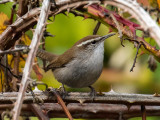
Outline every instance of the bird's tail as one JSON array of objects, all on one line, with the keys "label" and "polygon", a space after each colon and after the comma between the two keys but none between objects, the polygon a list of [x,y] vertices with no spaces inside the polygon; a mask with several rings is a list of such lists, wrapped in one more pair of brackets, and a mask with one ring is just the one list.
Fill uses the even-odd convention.
[{"label": "bird's tail", "polygon": [[56,55],[46,51],[39,48],[37,52],[36,56],[42,59],[43,60],[49,61],[50,62],[58,56]]},{"label": "bird's tail", "polygon": [[[43,60],[49,61],[50,62],[58,56],[56,55],[46,51],[39,48],[37,51],[37,52],[36,56]],[[25,45],[19,44],[21,45],[16,45],[16,48],[23,48],[30,47]]]}]

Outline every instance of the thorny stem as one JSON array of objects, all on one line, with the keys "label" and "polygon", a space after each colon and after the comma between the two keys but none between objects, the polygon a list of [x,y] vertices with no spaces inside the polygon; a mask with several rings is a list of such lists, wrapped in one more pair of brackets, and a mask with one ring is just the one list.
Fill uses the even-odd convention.
[{"label": "thorny stem", "polygon": [[[148,116],[151,116],[160,115],[160,97],[156,97],[152,95],[134,94],[129,94],[123,93],[125,94],[119,93],[103,92],[103,94],[95,96],[95,98],[93,102],[89,93],[77,92],[72,92],[67,94],[63,100],[65,102],[67,102],[67,109],[71,112],[72,116],[77,118],[76,112],[74,111],[78,111],[83,114],[78,115],[79,117],[84,118],[88,118],[92,116],[92,117],[101,118],[107,117],[108,118],[112,118],[116,117],[118,120],[118,116],[122,115],[122,118],[129,118],[133,117],[142,116],[142,113],[140,108],[141,104],[146,106],[146,112]],[[54,111],[48,113],[49,117],[53,116],[54,118],[57,113],[57,112],[62,114],[57,115],[56,117],[66,117],[62,111],[64,111],[61,106],[57,105],[57,98],[53,95],[51,98],[48,93],[42,92],[38,91],[40,92],[34,92],[35,95],[40,99],[42,99],[47,106],[43,105],[42,106],[43,109],[49,111]],[[0,103],[5,102],[5,106],[4,104],[0,105],[0,113],[7,108],[11,107],[10,109],[13,107],[9,106],[17,99],[17,92],[10,92],[6,93],[0,94]],[[28,104],[34,103],[34,99],[31,93],[26,93],[24,99],[24,105],[28,106]],[[112,116],[104,116],[104,113],[109,115],[109,113],[112,113]],[[68,107],[71,105],[72,103],[72,107]],[[23,111],[23,109],[21,113],[25,112]],[[124,114],[119,114],[120,112]],[[34,113],[30,114],[33,115],[33,114]],[[83,116],[86,115],[88,116]]]},{"label": "thorny stem", "polygon": [[121,32],[120,26],[118,22],[112,13],[110,13],[110,15],[116,25],[119,35],[121,41],[121,45],[124,47],[125,47],[123,44],[123,39],[122,30]]},{"label": "thorny stem", "polygon": [[[122,105],[113,104],[97,103],[82,103],[84,104],[78,103],[67,103],[67,107],[71,113],[74,118],[91,119],[93,118],[94,119],[121,120],[127,120],[130,118],[136,117],[140,117],[142,116],[140,106],[136,105],[131,107],[129,111],[127,107],[128,106]],[[25,103],[27,104],[23,104],[21,114],[21,116],[26,116],[30,117],[31,116],[35,116],[39,114],[43,119],[42,115],[44,114],[48,116],[50,118],[66,118],[66,116],[62,108],[59,104],[55,103],[47,103],[41,104],[41,106],[34,104],[31,105],[37,105],[36,106],[37,108],[35,112],[32,111],[32,107],[31,106],[30,107],[31,103]],[[159,116],[160,114],[160,106],[146,106],[146,112],[147,116]],[[15,105],[11,104],[1,104],[0,107],[0,113],[2,116],[2,112],[7,109],[10,110]],[[42,109],[42,113],[41,111]]]},{"label": "thorny stem", "polygon": [[25,93],[28,83],[28,81],[27,81],[30,74],[31,70],[38,47],[40,41],[42,37],[43,32],[45,28],[45,24],[48,17],[48,13],[50,9],[51,4],[50,1],[51,0],[45,0],[44,2],[43,0],[42,7],[40,15],[36,29],[34,34],[32,40],[30,47],[30,51],[29,53],[26,61],[25,66],[23,73],[24,73],[22,79],[19,91],[18,97],[12,112],[13,114],[13,120],[17,120],[20,114],[21,109],[23,101],[23,100]]},{"label": "thorny stem", "polygon": [[139,43],[137,47],[136,55],[135,56],[133,64],[130,70],[130,72],[133,72],[134,66],[135,68],[136,61],[138,54],[138,52],[141,46],[141,43]]}]

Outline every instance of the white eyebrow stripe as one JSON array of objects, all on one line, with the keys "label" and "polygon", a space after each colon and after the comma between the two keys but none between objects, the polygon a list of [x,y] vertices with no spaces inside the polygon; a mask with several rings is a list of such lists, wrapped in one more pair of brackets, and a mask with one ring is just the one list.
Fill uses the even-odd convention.
[{"label": "white eyebrow stripe", "polygon": [[80,47],[89,43],[95,40],[98,40],[96,39],[99,38],[101,37],[98,37],[95,39],[91,39],[83,42],[82,43],[77,45],[77,47]]}]

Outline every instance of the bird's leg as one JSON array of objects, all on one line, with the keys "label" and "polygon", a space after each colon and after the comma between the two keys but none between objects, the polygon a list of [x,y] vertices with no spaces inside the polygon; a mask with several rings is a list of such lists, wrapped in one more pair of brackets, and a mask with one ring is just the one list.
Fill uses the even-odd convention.
[{"label": "bird's leg", "polygon": [[66,91],[66,90],[63,83],[61,87],[62,87],[62,92],[65,93]]},{"label": "bird's leg", "polygon": [[95,90],[92,86],[88,86],[91,90],[90,94],[92,98],[92,102],[93,101],[96,95],[96,91]]},{"label": "bird's leg", "polygon": [[62,86],[61,85],[58,89],[60,93],[62,96],[62,98],[65,98],[66,95],[68,95],[68,93],[65,88],[63,83]]}]

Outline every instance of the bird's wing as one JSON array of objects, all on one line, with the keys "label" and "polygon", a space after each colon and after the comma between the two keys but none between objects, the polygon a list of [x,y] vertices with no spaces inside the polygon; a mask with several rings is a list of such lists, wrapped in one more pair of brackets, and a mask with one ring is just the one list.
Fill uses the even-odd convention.
[{"label": "bird's wing", "polygon": [[69,62],[75,58],[73,57],[74,55],[73,56],[74,52],[72,55],[71,50],[66,51],[64,54],[63,54],[57,57],[50,62],[46,69],[47,72],[49,69],[56,70],[54,69],[65,67],[65,65],[69,63]]}]

